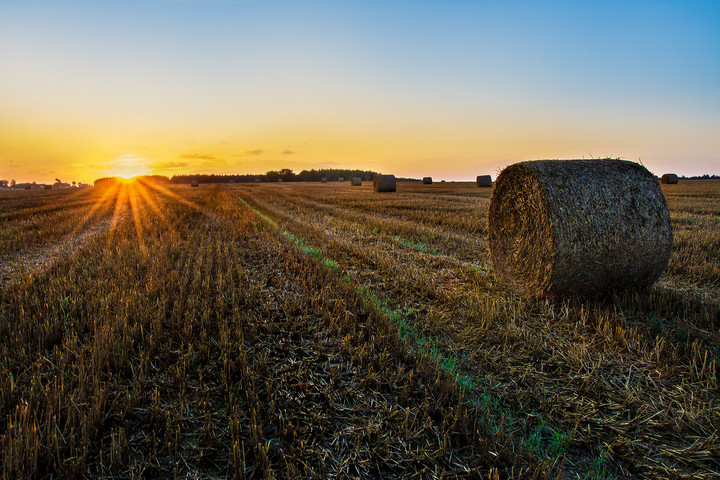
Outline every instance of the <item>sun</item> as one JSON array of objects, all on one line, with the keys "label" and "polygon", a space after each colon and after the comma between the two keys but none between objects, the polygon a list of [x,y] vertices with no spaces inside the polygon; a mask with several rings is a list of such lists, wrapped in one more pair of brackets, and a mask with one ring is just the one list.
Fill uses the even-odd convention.
[{"label": "sun", "polygon": [[130,181],[135,177],[146,175],[148,175],[152,170],[149,165],[149,160],[133,154],[120,155],[113,164],[111,175],[125,180]]}]

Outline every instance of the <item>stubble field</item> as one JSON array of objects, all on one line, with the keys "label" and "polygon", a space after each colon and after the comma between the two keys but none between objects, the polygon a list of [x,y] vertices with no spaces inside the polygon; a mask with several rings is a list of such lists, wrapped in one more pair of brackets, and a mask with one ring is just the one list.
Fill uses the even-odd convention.
[{"label": "stubble field", "polygon": [[720,181],[682,181],[677,185],[663,185],[673,224],[674,246],[669,269],[649,291],[620,293],[601,300],[524,298],[508,290],[493,274],[487,247],[487,214],[491,191],[466,183],[399,183],[397,193],[376,194],[370,185],[304,183],[173,186],[136,182],[99,188],[0,193],[0,447],[3,478],[593,478],[718,478],[720,471],[720,391],[717,384],[720,335]]}]

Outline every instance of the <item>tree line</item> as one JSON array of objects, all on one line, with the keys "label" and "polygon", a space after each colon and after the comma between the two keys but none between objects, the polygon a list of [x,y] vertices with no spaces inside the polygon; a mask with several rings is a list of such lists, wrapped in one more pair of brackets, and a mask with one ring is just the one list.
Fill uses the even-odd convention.
[{"label": "tree line", "polygon": [[[243,183],[266,182],[276,182],[281,179],[285,182],[321,181],[324,177],[329,181],[336,181],[341,177],[345,180],[358,177],[365,181],[371,181],[377,172],[357,169],[336,169],[304,170],[296,174],[290,169],[282,169],[277,171],[273,170],[269,171],[264,174],[186,174],[169,177],[160,175],[145,175],[137,178],[157,183],[185,184],[194,181],[201,183]],[[94,181],[96,186],[115,181],[117,177],[104,177]]]}]

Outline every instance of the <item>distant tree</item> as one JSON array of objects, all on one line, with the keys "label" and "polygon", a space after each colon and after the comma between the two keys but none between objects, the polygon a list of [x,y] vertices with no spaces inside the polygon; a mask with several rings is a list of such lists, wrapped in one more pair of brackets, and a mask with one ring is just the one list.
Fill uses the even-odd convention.
[{"label": "distant tree", "polygon": [[11,187],[16,185],[16,181],[13,179],[11,179],[10,184]]},{"label": "distant tree", "polygon": [[77,185],[76,181],[72,181],[72,186],[74,187],[78,186]]},{"label": "distant tree", "polygon": [[277,182],[277,179],[281,177],[280,176],[279,172],[275,171],[269,171],[265,173],[266,181],[271,182]]},{"label": "distant tree", "polygon": [[118,181],[118,177],[105,177],[94,180],[94,184],[95,186],[99,186],[110,185],[114,184]]},{"label": "distant tree", "polygon": [[286,168],[282,169],[278,172],[280,177],[285,181],[291,181],[295,180],[295,176],[294,172],[290,169]]},{"label": "distant tree", "polygon": [[9,182],[7,181],[9,180],[0,180],[0,187],[7,187]]},{"label": "distant tree", "polygon": [[166,176],[160,175],[143,175],[134,178],[137,180],[153,183],[169,183],[170,179]]},{"label": "distant tree", "polygon": [[60,179],[56,178],[55,181],[59,184],[63,183],[62,182]]}]

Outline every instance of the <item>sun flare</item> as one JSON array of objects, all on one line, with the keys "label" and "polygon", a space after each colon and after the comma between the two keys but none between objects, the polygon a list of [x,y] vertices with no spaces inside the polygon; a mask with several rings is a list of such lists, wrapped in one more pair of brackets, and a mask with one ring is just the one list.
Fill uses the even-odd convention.
[{"label": "sun flare", "polygon": [[144,158],[130,154],[120,156],[115,163],[111,175],[127,181],[132,181],[136,177],[146,175],[151,173],[151,169],[148,165],[148,160]]}]

